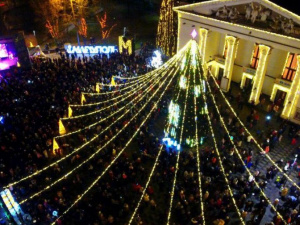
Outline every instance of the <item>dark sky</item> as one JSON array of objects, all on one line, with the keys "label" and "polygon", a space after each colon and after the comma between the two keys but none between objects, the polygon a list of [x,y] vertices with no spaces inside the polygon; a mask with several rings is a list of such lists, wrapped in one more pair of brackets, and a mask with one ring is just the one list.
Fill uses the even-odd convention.
[{"label": "dark sky", "polygon": [[297,14],[298,15],[300,15],[300,8],[298,4],[297,6],[297,4],[299,0],[269,0],[272,2],[279,5],[280,6],[287,9],[288,10],[293,12]]}]

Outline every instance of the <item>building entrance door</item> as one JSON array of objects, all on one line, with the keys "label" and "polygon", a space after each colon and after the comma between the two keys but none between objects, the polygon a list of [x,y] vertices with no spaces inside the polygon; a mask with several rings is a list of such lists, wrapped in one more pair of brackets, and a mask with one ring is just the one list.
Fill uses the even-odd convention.
[{"label": "building entrance door", "polygon": [[274,103],[279,106],[282,106],[285,100],[286,94],[286,92],[278,89],[276,93],[275,100],[274,98]]},{"label": "building entrance door", "polygon": [[224,68],[219,67],[218,80],[221,81],[224,74]]},{"label": "building entrance door", "polygon": [[249,79],[247,76],[246,78],[244,87],[247,89],[251,87],[252,79]]}]

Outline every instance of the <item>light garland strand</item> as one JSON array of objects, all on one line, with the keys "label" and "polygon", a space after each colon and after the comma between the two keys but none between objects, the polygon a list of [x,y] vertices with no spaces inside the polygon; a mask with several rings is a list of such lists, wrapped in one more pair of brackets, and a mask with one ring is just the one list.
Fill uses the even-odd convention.
[{"label": "light garland strand", "polygon": [[232,107],[230,103],[229,102],[226,97],[220,89],[220,88],[212,74],[210,70],[208,70],[210,74],[210,77],[212,77],[216,85],[216,86],[221,94],[223,98],[227,104],[231,111],[234,115],[245,130],[247,134],[248,134],[259,149],[261,152],[261,153],[265,155],[266,157],[271,163],[273,165],[277,168],[279,172],[281,172],[283,176],[289,180],[292,184],[293,185],[299,190],[300,190],[300,188],[297,183],[294,182],[272,159],[268,154],[265,154],[265,152],[259,144],[256,139],[255,139],[247,128],[237,115],[235,111]]},{"label": "light garland strand", "polygon": [[[147,189],[149,185],[152,178],[152,177],[157,165],[158,165],[158,160],[162,150],[163,146],[164,145],[162,145],[159,150],[159,152],[156,158],[154,165],[150,174],[147,181],[142,193],[142,194],[138,202],[130,219],[128,223],[128,225],[132,225],[131,224],[138,210],[143,199]],[[176,99],[178,99],[181,89],[179,89],[178,94]],[[168,126],[168,130],[171,124],[169,122]]]},{"label": "light garland strand", "polygon": [[[172,209],[174,197],[175,188],[177,180],[177,175],[179,167],[179,161],[180,157],[181,149],[179,149],[177,156],[177,158],[176,162],[174,178],[171,193],[170,204],[168,212],[167,223],[165,224],[169,225],[172,212]],[[190,75],[187,76],[189,76],[188,83],[186,90],[186,94],[185,99],[184,108],[182,120],[181,131],[179,142],[179,146],[181,147],[182,142],[182,138],[184,129],[185,116],[186,112],[187,102],[189,91],[190,79]],[[188,53],[190,51],[189,49]]]},{"label": "light garland strand", "polygon": [[[55,225],[56,221],[63,217],[66,214],[86,195],[96,184],[102,177],[110,168],[114,163],[121,155],[128,146],[139,132],[141,128],[149,118],[154,110],[156,109],[158,103],[164,95],[166,91],[167,91],[169,86],[172,82],[175,76],[173,76],[171,80],[169,82],[164,90],[161,94],[159,98],[151,109],[147,116],[146,117],[138,128],[133,135],[118,154],[106,168],[102,173],[101,175],[97,177],[91,185],[79,196],[71,206],[62,213],[62,215],[57,218],[51,225]],[[122,129],[126,128],[130,122],[128,122]],[[130,121],[134,119],[139,113],[135,115]],[[175,75],[177,73],[178,69],[175,71]],[[142,107],[143,108],[145,108],[146,104]],[[141,111],[143,109],[139,110]]]},{"label": "light garland strand", "polygon": [[[108,116],[103,118],[100,120],[92,124],[90,124],[86,126],[83,128],[64,134],[54,137],[54,139],[57,139],[72,135],[83,131],[84,130],[89,129],[101,123],[102,122],[107,120],[112,117],[116,114],[120,112],[124,109],[129,105],[135,105],[134,103],[141,95],[137,95],[137,96],[125,105],[120,108],[116,111]],[[152,87],[150,86],[148,86],[145,93],[142,94],[142,96],[142,97],[149,93],[150,92]],[[153,87],[158,84],[160,80],[168,71],[166,71],[160,79],[155,81],[153,84]],[[115,105],[117,103],[114,103],[114,104],[103,108],[99,111],[108,109]],[[131,94],[134,95],[135,93]],[[121,102],[124,101],[123,99]]]},{"label": "light garland strand", "polygon": [[[214,97],[211,92],[211,89],[207,81],[207,84],[209,91],[211,97],[214,103],[214,105],[223,127],[231,143],[236,154],[240,160],[242,164],[245,168],[249,176],[253,176],[249,169],[248,169],[247,165],[245,165],[244,161],[241,156],[233,140],[231,140],[230,135],[230,134],[219,110],[217,106],[217,104]],[[255,185],[259,190],[262,196],[264,196],[264,197],[268,203],[277,214],[284,223],[285,224],[287,225],[287,222],[283,219],[282,215],[278,212],[276,208],[268,198],[257,182],[256,182],[254,178],[253,181]]]},{"label": "light garland strand", "polygon": [[146,194],[147,189],[152,178],[154,172],[156,168],[159,163],[158,160],[161,154],[163,148],[163,144],[162,144],[159,149],[159,151],[156,157],[155,162],[153,166],[147,181],[144,188],[141,196],[138,202],[130,219],[128,223],[128,225],[132,225],[131,224],[137,212],[137,210],[138,210],[143,199],[145,194]]},{"label": "light garland strand", "polygon": [[[173,60],[176,60],[179,54],[180,56],[186,49],[188,45],[188,42],[183,48],[178,51],[176,55],[175,55],[160,67],[152,71],[138,77],[146,76],[147,74],[152,75],[156,73],[165,68],[171,67],[170,66],[172,62],[173,64]],[[114,90],[116,91],[110,91],[102,93],[97,93],[83,92],[84,95],[92,95],[90,96],[97,95],[101,95],[110,94],[120,91],[118,90]],[[120,90],[125,90],[128,87],[126,87]]]},{"label": "light garland strand", "polygon": [[[83,95],[94,96],[106,95],[107,96],[110,94],[114,94],[125,90],[134,88],[136,85],[140,85],[146,83],[147,83],[153,80],[161,75],[161,72],[167,70],[169,66],[170,67],[175,63],[177,58],[175,57],[173,57],[168,64],[168,66],[164,66],[160,67],[157,71],[153,72],[154,71],[144,74],[148,76],[142,79],[138,80],[138,82],[134,82],[130,83],[131,82],[125,83],[129,85],[122,89],[118,89],[114,91],[108,91],[100,93],[94,93],[82,92]],[[79,104],[71,104],[70,107],[86,107],[96,105],[114,100],[115,99],[119,98],[128,93],[129,92],[125,92],[117,97],[113,98],[108,101],[102,101],[94,103],[86,104],[83,105]],[[101,83],[96,83],[96,85],[100,85],[103,86],[103,84]]]},{"label": "light garland strand", "polygon": [[[71,104],[68,106],[73,107],[80,108],[84,108],[92,106],[96,106],[98,105],[107,103],[112,102],[120,98],[124,98],[124,96],[129,94],[133,92],[136,93],[144,87],[155,79],[156,79],[160,76],[151,76],[153,77],[149,80],[142,81],[141,83],[136,83],[132,85],[128,86],[128,88],[132,90],[130,90],[115,97],[111,98],[107,99],[109,100],[105,100],[97,101],[92,103],[86,104],[80,105],[82,104]],[[125,88],[121,90],[123,91]],[[138,89],[135,89],[136,88]]]},{"label": "light garland strand", "polygon": [[[21,182],[29,179],[56,165],[58,163],[68,158],[72,155],[80,150],[84,147],[91,143],[93,141],[98,137],[105,131],[108,129],[106,129],[101,133],[99,134],[95,137],[94,137],[89,141],[85,143],[81,146],[78,148],[76,148],[73,152],[58,160],[54,162],[48,166],[43,168],[43,169],[37,171],[30,175],[23,178],[18,181],[9,184],[4,188],[8,188],[15,185],[20,183]],[[126,113],[130,111],[128,110],[125,114],[118,119],[117,119],[116,123],[120,118],[123,118]],[[177,58],[182,58],[182,55],[176,55]],[[54,138],[56,139],[63,136],[58,136]],[[136,99],[138,97],[137,95]],[[125,107],[126,106],[122,107],[125,108]],[[133,108],[132,106],[131,108]],[[66,136],[65,134],[64,136]]]},{"label": "light garland strand", "polygon": [[[98,110],[96,110],[92,112],[84,114],[77,116],[75,116],[67,118],[61,118],[62,121],[71,120],[81,118],[95,114],[100,112],[117,104],[119,103],[117,102],[118,103],[114,103],[114,104]],[[176,63],[178,59],[178,55],[179,57],[182,53],[184,49],[185,50],[187,48],[183,48],[179,55],[178,54],[172,57],[172,63],[174,59],[175,60],[175,64]],[[133,93],[130,95],[124,98],[126,99],[131,96],[135,94],[133,90]],[[188,46],[189,43],[188,42],[186,46]],[[163,67],[166,65],[162,66]],[[168,68],[170,67],[165,67]]]},{"label": "light garland strand", "polygon": [[[127,99],[134,95],[144,88],[149,83],[145,82],[144,85],[143,85],[124,94],[107,100],[101,102],[84,105],[80,105],[83,106],[91,106],[98,105],[106,103],[111,102],[114,102],[113,104],[110,105],[105,107],[98,110],[93,111],[89,113],[81,114],[79,114],[79,115],[66,118],[61,118],[61,120],[71,120],[81,118],[92,115],[98,113],[99,113],[107,109],[109,109],[116,105],[117,105],[123,102]],[[165,71],[165,72],[160,75],[164,76],[168,71]],[[118,99],[119,98],[123,98],[116,102],[115,102],[114,101]],[[157,80],[157,77],[156,78]],[[70,106],[71,108],[71,105]]]},{"label": "light garland strand", "polygon": [[[198,130],[198,126],[197,107],[197,98],[195,94],[194,97],[194,109],[195,127],[196,144],[197,162],[197,166],[198,180],[199,188],[200,206],[201,212],[203,220],[201,221],[203,222],[202,225],[206,225],[205,224],[204,203],[203,202],[202,184],[201,179],[200,160],[199,147]],[[194,78],[194,87],[196,87],[196,69],[194,69],[193,80]],[[204,95],[203,90],[203,88],[200,88],[200,92],[202,96]],[[199,79],[200,87],[202,87],[202,84],[200,76]],[[198,59],[197,61],[199,64],[199,58],[196,59]],[[198,72],[202,72],[200,71],[198,70]],[[204,103],[206,102],[204,101],[203,101]],[[197,55],[198,57],[198,54]]]},{"label": "light garland strand", "polygon": [[[237,205],[231,188],[229,184],[229,181],[226,175],[225,170],[223,166],[222,160],[219,152],[215,137],[214,132],[212,126],[211,120],[209,116],[208,108],[206,106],[205,113],[206,115],[209,123],[209,127],[212,135],[212,137],[216,151],[219,162],[220,167],[226,183],[229,192],[234,206],[238,215],[240,221],[242,225],[246,225],[243,218],[242,217],[241,213]],[[204,99],[204,103],[207,104],[207,100],[205,95],[202,95]],[[204,79],[206,79],[205,75],[204,77],[203,75]]]},{"label": "light garland strand", "polygon": [[[52,167],[65,160],[82,149],[86,146],[90,144],[95,140],[102,134],[106,131],[112,126],[124,117],[128,112],[136,106],[133,105],[130,109],[126,110],[125,111],[120,117],[107,127],[89,141],[84,143],[84,144],[79,147],[74,149],[72,152],[60,159],[52,163],[48,166],[40,170],[38,170],[32,174],[28,176],[23,178],[18,181],[9,184],[4,188],[7,188],[15,185],[21,182],[31,178]],[[125,105],[117,111],[109,116],[109,117],[103,119],[94,124],[90,125],[89,128],[94,126],[106,120],[115,114],[122,111],[124,109],[126,109],[127,105]],[[63,135],[55,137],[54,140],[79,132],[85,129],[81,129],[81,130],[76,131]],[[141,97],[138,102],[139,102],[146,96],[144,95],[142,96],[136,96],[134,100],[139,99],[137,98]],[[148,87],[148,90],[146,90],[146,94],[151,91]],[[158,83],[160,80],[157,81],[157,82]]]},{"label": "light garland strand", "polygon": [[147,105],[157,93],[160,89],[165,83],[167,79],[167,77],[160,85],[159,87],[147,101],[139,111],[131,118],[127,124],[123,127],[107,142],[89,157],[73,169],[67,173],[63,176],[58,179],[51,184],[47,186],[43,189],[20,202],[20,204],[22,204],[35,197],[39,195],[45,191],[49,189],[62,180],[67,178],[70,175],[76,170],[78,169],[95,157],[98,153],[112,142],[115,138],[119,136],[119,135],[140,113]]},{"label": "light garland strand", "polygon": [[[88,104],[82,104],[84,105],[78,104],[70,104],[69,107],[76,107],[80,108],[85,107],[94,106],[110,102],[112,102],[117,99],[123,97],[128,94],[133,92],[137,93],[136,92],[140,90],[150,82],[151,82],[156,79],[162,75],[164,71],[168,70],[168,68],[173,66],[178,60],[178,58],[174,56],[163,66],[162,66],[153,72],[147,73],[148,75],[147,79],[143,79],[141,83],[137,82],[124,88],[123,89],[114,91],[114,93],[123,91],[126,89],[132,89],[128,92],[126,92],[115,97],[110,99],[92,103]],[[105,92],[100,94],[104,94],[109,95],[107,94],[112,92],[110,92]],[[92,93],[92,96],[97,95],[99,94],[97,93]],[[135,86],[137,86],[139,85],[138,89],[134,89]],[[81,93],[84,95],[90,94],[88,93]],[[98,82],[96,85],[99,84]]]}]

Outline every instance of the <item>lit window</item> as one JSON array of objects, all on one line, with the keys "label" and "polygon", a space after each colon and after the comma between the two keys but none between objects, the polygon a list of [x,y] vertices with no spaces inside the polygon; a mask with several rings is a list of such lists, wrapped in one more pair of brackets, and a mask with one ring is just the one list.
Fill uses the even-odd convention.
[{"label": "lit window", "polygon": [[282,79],[287,79],[285,80],[293,81],[296,71],[297,67],[297,54],[291,53],[290,54],[288,58],[287,62],[285,66],[284,72],[282,76]]},{"label": "lit window", "polygon": [[255,44],[255,48],[253,54],[250,67],[256,69],[257,69],[258,64],[259,60],[259,45],[257,44]]}]

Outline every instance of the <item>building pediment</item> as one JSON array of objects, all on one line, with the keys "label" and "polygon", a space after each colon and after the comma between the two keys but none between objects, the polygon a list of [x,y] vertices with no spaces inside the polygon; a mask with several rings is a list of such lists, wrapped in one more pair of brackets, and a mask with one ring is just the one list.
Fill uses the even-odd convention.
[{"label": "building pediment", "polygon": [[197,3],[173,8],[175,11],[188,12],[228,22],[258,29],[284,35],[290,36],[295,38],[300,39],[300,16],[297,15],[275,4],[268,0],[215,0],[211,1]]}]

